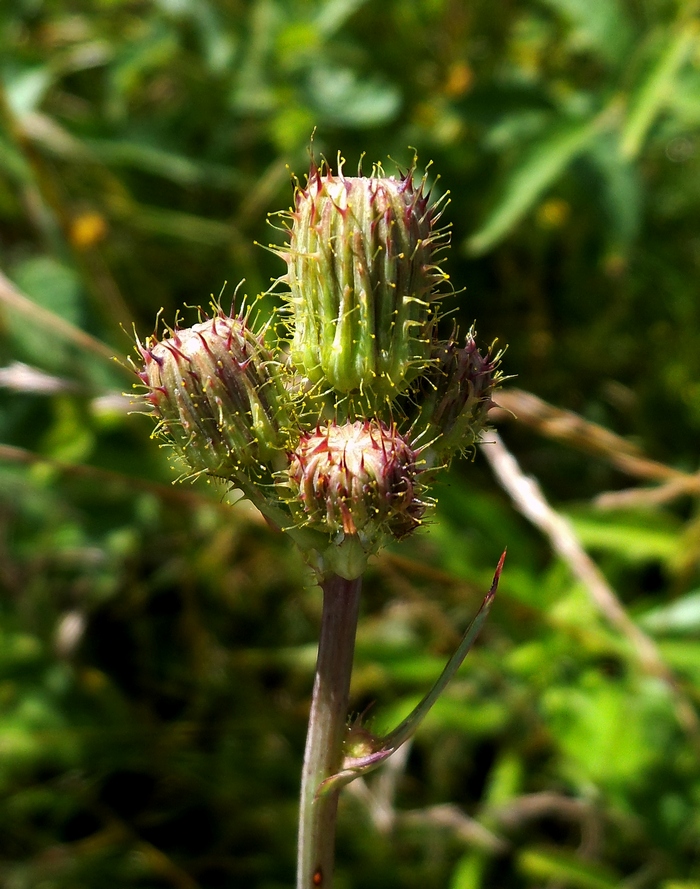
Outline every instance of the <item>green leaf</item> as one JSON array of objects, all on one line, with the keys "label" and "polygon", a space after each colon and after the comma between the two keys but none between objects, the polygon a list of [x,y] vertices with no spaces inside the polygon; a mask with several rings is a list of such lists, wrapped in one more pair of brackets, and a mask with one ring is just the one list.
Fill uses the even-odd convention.
[{"label": "green leaf", "polygon": [[144,27],[141,38],[122,44],[114,60],[114,64],[110,70],[113,103],[121,110],[121,103],[126,97],[139,89],[143,84],[147,75],[160,68],[164,68],[172,62],[178,50],[178,39],[176,33],[162,21],[151,20],[148,27]]},{"label": "green leaf", "polygon": [[208,68],[213,73],[221,73],[232,65],[236,50],[236,42],[232,33],[225,28],[218,10],[206,0],[157,0],[157,5],[170,14],[184,18],[189,18],[199,34]]},{"label": "green leaf", "polygon": [[208,163],[199,159],[195,160],[168,150],[151,145],[125,140],[105,140],[93,139],[84,141],[85,146],[93,152],[95,156],[106,164],[133,168],[171,180],[183,186],[203,184],[228,189],[240,184],[241,180],[240,174],[234,169],[224,165]]},{"label": "green leaf", "polygon": [[20,118],[36,109],[43,99],[53,80],[53,74],[49,66],[43,65],[15,72],[11,75],[5,77],[5,82],[7,101],[13,113]]},{"label": "green leaf", "polygon": [[460,858],[453,872],[450,884],[448,889],[480,889],[483,885],[483,879],[487,861],[486,857],[481,850],[470,850]]},{"label": "green leaf", "polygon": [[330,37],[340,29],[351,16],[365,4],[368,0],[326,0],[321,9],[316,19],[316,27],[324,38]]},{"label": "green leaf", "polygon": [[542,696],[542,710],[545,720],[565,759],[565,769],[576,783],[585,787],[592,783],[606,785],[609,789],[639,786],[652,766],[664,761],[674,720],[670,702],[664,690],[650,680],[633,688],[590,671],[582,676],[577,685],[550,686]]},{"label": "green leaf", "polygon": [[690,679],[696,686],[700,686],[700,641],[684,639],[677,639],[669,640],[661,639],[657,644],[665,662],[674,670]]},{"label": "green leaf", "polygon": [[620,879],[612,870],[600,864],[583,861],[574,854],[558,850],[548,850],[537,848],[526,848],[517,855],[517,868],[528,877],[535,880],[553,880],[578,889],[619,889]]},{"label": "green leaf", "polygon": [[695,590],[667,605],[651,609],[638,617],[639,624],[647,631],[660,634],[667,633],[690,634],[700,630],[700,590]]},{"label": "green leaf", "polygon": [[679,554],[682,543],[676,528],[646,527],[641,524],[635,524],[631,521],[615,523],[603,521],[595,518],[577,517],[569,516],[576,532],[585,547],[618,555],[628,562],[644,564],[656,560],[669,563]]},{"label": "green leaf", "polygon": [[[503,731],[508,724],[510,715],[506,701],[494,699],[480,700],[471,700],[467,703],[464,698],[448,693],[436,702],[425,722],[427,731],[450,729],[461,732],[465,737],[475,738],[482,737],[492,737]],[[459,690],[456,686],[453,694],[458,695]]]},{"label": "green leaf", "polygon": [[616,62],[626,57],[632,35],[631,23],[625,9],[618,0],[544,0],[547,4],[561,15],[570,25],[569,45],[576,50],[591,50],[607,62]]},{"label": "green leaf", "polygon": [[234,229],[227,223],[194,215],[152,206],[141,205],[137,208],[133,207],[124,208],[126,217],[130,225],[139,230],[207,245],[231,242],[234,236]]},{"label": "green leaf", "polygon": [[86,423],[83,413],[72,399],[65,397],[55,400],[52,405],[53,415],[53,422],[48,428],[41,443],[41,452],[64,462],[75,463],[86,462],[94,447],[95,437],[92,431]]},{"label": "green leaf", "polygon": [[601,178],[602,184],[602,201],[606,217],[610,247],[625,250],[632,244],[639,232],[642,220],[642,208],[643,186],[639,171],[635,165],[621,156],[617,142],[612,134],[605,133],[593,142],[586,156],[592,162]]},{"label": "green leaf", "polygon": [[258,115],[269,112],[276,104],[275,94],[270,83],[270,58],[275,40],[279,32],[282,19],[282,11],[279,6],[270,0],[256,0],[249,13],[249,33],[243,56],[236,68],[236,76],[231,95],[231,103],[237,111]]},{"label": "green leaf", "polygon": [[517,224],[535,205],[541,197],[555,182],[569,165],[593,140],[601,127],[601,116],[572,124],[560,125],[537,142],[509,175],[502,190],[500,198],[482,226],[467,242],[467,249],[474,254],[484,254],[510,233]]},{"label": "green leaf", "polygon": [[655,62],[631,100],[628,114],[621,135],[620,148],[623,158],[630,159],[637,157],[654,122],[670,101],[675,87],[678,72],[697,43],[698,33],[698,24],[693,20],[678,32],[670,32]]},{"label": "green leaf", "polygon": [[542,108],[530,109],[526,108],[500,115],[495,123],[486,131],[483,142],[484,147],[495,152],[502,152],[536,138],[546,129],[551,120],[551,112]]},{"label": "green leaf", "polygon": [[678,73],[676,80],[676,88],[672,90],[667,100],[667,108],[679,126],[685,128],[694,128],[700,125],[700,72],[689,67]]},{"label": "green leaf", "polygon": [[374,126],[389,122],[395,118],[401,105],[401,94],[397,87],[378,76],[362,80],[352,68],[332,68],[325,66],[318,66],[311,71],[310,83],[312,104],[325,121],[338,125],[363,127]]},{"label": "green leaf", "polygon": [[521,756],[507,748],[496,761],[488,776],[485,794],[486,800],[489,807],[498,807],[505,804],[521,792],[525,777],[525,767]]},{"label": "green leaf", "polygon": [[[25,260],[15,267],[12,274],[16,283],[38,306],[49,310],[75,327],[79,327],[82,313],[80,280],[72,268],[48,256],[38,256]],[[56,338],[49,342],[45,327],[34,324],[25,317],[10,309],[8,315],[11,336],[22,357],[44,368],[55,370],[62,368],[70,353],[70,349],[64,341]]]},{"label": "green leaf", "polygon": [[0,171],[4,173],[13,180],[25,186],[32,181],[32,171],[24,155],[13,145],[0,136]]}]

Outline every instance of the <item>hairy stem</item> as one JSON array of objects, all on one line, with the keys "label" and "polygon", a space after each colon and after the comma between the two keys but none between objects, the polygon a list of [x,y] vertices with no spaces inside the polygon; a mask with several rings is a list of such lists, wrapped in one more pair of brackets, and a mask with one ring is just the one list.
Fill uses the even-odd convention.
[{"label": "hairy stem", "polygon": [[342,766],[349,693],[362,577],[349,581],[333,574],[323,582],[323,614],[302,778],[298,846],[297,889],[331,889],[335,842],[335,828],[339,789],[316,798],[317,790],[322,781],[339,771]]}]

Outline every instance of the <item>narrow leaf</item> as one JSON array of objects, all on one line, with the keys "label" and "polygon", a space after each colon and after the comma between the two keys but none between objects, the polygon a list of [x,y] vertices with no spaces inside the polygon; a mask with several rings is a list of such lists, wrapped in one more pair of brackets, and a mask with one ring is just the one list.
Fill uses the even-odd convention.
[{"label": "narrow leaf", "polygon": [[200,159],[195,160],[171,151],[167,151],[152,145],[141,144],[133,141],[125,140],[91,139],[85,141],[84,145],[93,152],[94,156],[106,164],[137,169],[169,179],[183,186],[204,184],[225,188],[241,187],[240,176],[235,169],[219,164],[205,162]]},{"label": "narrow leaf", "polygon": [[602,115],[595,118],[557,128],[535,144],[519,165],[511,172],[506,182],[500,199],[482,226],[467,242],[467,249],[474,254],[483,254],[504,238],[532,208],[547,189],[556,181],[573,159],[585,149],[601,128]]},{"label": "narrow leaf", "polygon": [[0,272],[0,304],[28,318],[35,324],[46,330],[50,330],[53,335],[73,343],[83,350],[90,352],[112,363],[114,358],[114,352],[110,347],[45,307],[38,305],[21,292],[13,283]]},{"label": "narrow leaf", "polygon": [[634,241],[639,231],[642,219],[643,188],[637,166],[621,156],[615,134],[605,133],[592,144],[587,157],[596,169],[601,180],[602,192],[601,199],[607,223],[609,249],[626,251]]},{"label": "narrow leaf", "polygon": [[697,41],[698,33],[698,24],[693,20],[677,33],[671,33],[656,62],[652,67],[630,104],[630,108],[621,137],[620,148],[623,158],[632,159],[638,155],[654,121],[670,100],[678,71],[684,63]]},{"label": "narrow leaf", "polygon": [[598,864],[585,862],[569,853],[531,848],[521,851],[517,861],[519,870],[535,881],[550,880],[560,882],[574,889],[617,889],[620,885],[619,879],[608,869]]},{"label": "narrow leaf", "polygon": [[364,5],[368,0],[327,0],[320,11],[316,19],[316,26],[323,37],[327,39],[339,31],[348,19]]},{"label": "narrow leaf", "polygon": [[693,634],[700,630],[700,590],[695,590],[667,605],[651,609],[639,617],[638,621],[645,630],[656,633],[670,633]]},{"label": "narrow leaf", "polygon": [[626,10],[620,0],[545,0],[545,3],[561,15],[569,24],[571,29],[568,37],[568,41],[573,50],[591,51],[607,62],[615,63],[626,58],[632,35],[632,25]]}]

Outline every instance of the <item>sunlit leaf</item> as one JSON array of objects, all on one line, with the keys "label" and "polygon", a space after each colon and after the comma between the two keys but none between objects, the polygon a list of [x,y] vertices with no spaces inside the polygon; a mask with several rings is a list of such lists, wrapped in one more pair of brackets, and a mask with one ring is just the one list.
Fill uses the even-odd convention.
[{"label": "sunlit leaf", "polygon": [[30,69],[18,71],[5,76],[7,101],[14,114],[20,118],[24,115],[36,109],[43,99],[53,80],[53,73],[48,65],[41,65]]},{"label": "sunlit leaf", "polygon": [[574,158],[586,148],[599,131],[602,122],[598,118],[559,126],[540,139],[525,154],[523,158],[509,174],[501,190],[500,198],[480,228],[468,239],[467,246],[471,253],[478,254],[486,252],[507,236],[543,195],[557,180]]},{"label": "sunlit leaf", "polygon": [[449,885],[449,889],[481,889],[484,884],[483,880],[486,867],[486,861],[483,852],[475,850],[471,850],[460,858],[455,868]]},{"label": "sunlit leaf", "polygon": [[657,643],[666,662],[681,675],[688,676],[696,686],[700,686],[700,641],[688,639],[668,638],[660,638]]},{"label": "sunlit leaf", "polygon": [[[27,293],[38,306],[48,309],[72,325],[79,327],[83,312],[81,282],[73,269],[49,256],[38,256],[23,261],[14,270],[15,280],[20,289]],[[12,336],[22,356],[42,367],[54,370],[62,368],[69,354],[64,340],[57,339],[47,349],[46,328],[34,325],[25,317],[10,310],[9,315]]]},{"label": "sunlit leaf", "polygon": [[640,523],[636,524],[624,521],[614,522],[609,521],[603,522],[581,516],[573,516],[572,521],[577,534],[586,547],[600,551],[614,553],[626,561],[640,563],[658,560],[669,562],[677,556],[682,545],[675,528],[650,527]]},{"label": "sunlit leaf", "polygon": [[530,879],[539,880],[554,880],[576,889],[619,889],[620,879],[611,869],[602,864],[585,861],[574,854],[556,850],[528,848],[519,853],[517,860],[519,870]]},{"label": "sunlit leaf", "polygon": [[351,126],[375,126],[392,120],[398,112],[401,102],[401,95],[397,87],[378,77],[363,80],[350,68],[334,69],[320,66],[312,70],[310,78],[310,97],[313,105],[324,120],[330,123]]},{"label": "sunlit leaf", "polygon": [[494,764],[489,773],[486,787],[485,800],[488,807],[497,807],[505,804],[520,793],[525,779],[525,767],[521,756],[513,750],[505,750]]},{"label": "sunlit leaf", "polygon": [[327,38],[337,31],[344,23],[351,16],[365,4],[368,0],[325,0],[315,22],[316,26],[321,34]]},{"label": "sunlit leaf", "polygon": [[85,421],[84,413],[80,411],[76,402],[66,397],[55,400],[51,411],[53,423],[47,429],[41,444],[41,451],[54,458],[65,462],[79,464],[87,461],[93,449],[95,442],[95,436],[93,432]]},{"label": "sunlit leaf", "polygon": [[615,62],[625,58],[632,35],[632,27],[626,10],[620,0],[544,0],[572,25],[569,40],[572,49],[593,51],[606,61]]},{"label": "sunlit leaf", "polygon": [[631,98],[629,110],[621,136],[620,149],[624,158],[633,159],[638,155],[652,125],[671,97],[678,72],[697,43],[698,37],[698,26],[693,20],[680,29],[676,29],[669,32],[650,70]]},{"label": "sunlit leaf", "polygon": [[700,123],[700,72],[687,66],[684,70],[678,72],[676,79],[676,88],[671,90],[667,98],[667,108],[682,127],[697,127]]},{"label": "sunlit leaf", "polygon": [[669,736],[673,725],[669,699],[661,689],[650,684],[636,689],[618,681],[605,679],[590,672],[577,686],[554,686],[547,689],[542,698],[543,717],[566,759],[565,768],[575,782],[584,786],[589,782],[601,783],[612,789],[626,786],[630,788],[643,782],[646,771],[665,756],[662,739]]},{"label": "sunlit leaf", "polygon": [[667,633],[690,634],[700,632],[700,591],[696,590],[685,595],[667,605],[653,608],[638,616],[637,620],[646,631],[662,634]]}]

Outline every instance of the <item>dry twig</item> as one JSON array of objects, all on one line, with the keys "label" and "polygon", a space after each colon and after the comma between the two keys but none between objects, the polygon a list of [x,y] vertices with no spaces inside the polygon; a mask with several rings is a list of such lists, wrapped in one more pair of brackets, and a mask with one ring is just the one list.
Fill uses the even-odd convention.
[{"label": "dry twig", "polygon": [[599,425],[586,420],[573,412],[557,408],[529,392],[516,389],[509,389],[498,393],[498,405],[501,410],[492,412],[491,417],[496,420],[514,417],[517,421],[534,429],[541,434],[587,453],[601,457],[626,474],[651,480],[683,482],[688,487],[683,490],[692,493],[700,493],[700,475],[686,473],[646,457],[635,444]]},{"label": "dry twig", "polygon": [[498,481],[510,496],[518,510],[546,535],[553,549],[567,564],[575,577],[579,579],[600,612],[630,643],[644,671],[662,679],[672,692],[678,721],[695,742],[700,746],[700,722],[692,705],[681,692],[675,678],[663,659],[654,641],[641,630],[628,614],[598,567],[584,549],[569,521],[550,506],[536,480],[525,476],[513,455],[507,449],[497,432],[491,431],[481,445],[481,450],[488,461]]}]

